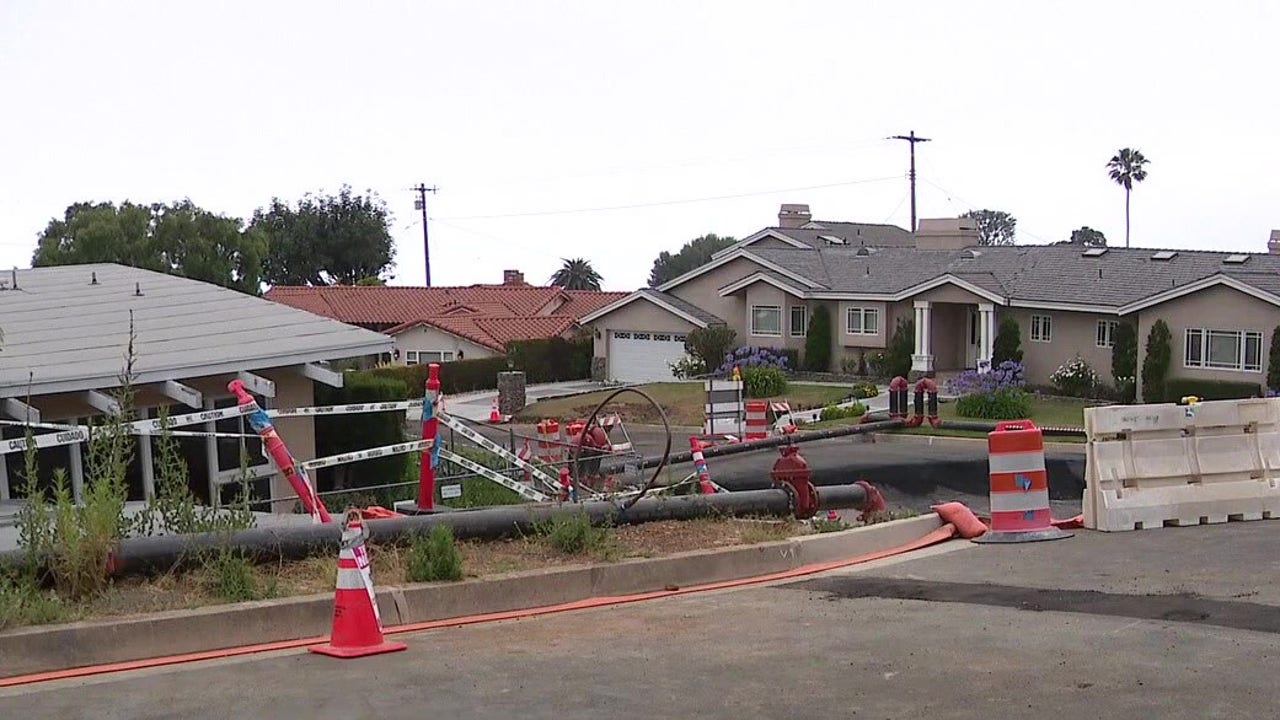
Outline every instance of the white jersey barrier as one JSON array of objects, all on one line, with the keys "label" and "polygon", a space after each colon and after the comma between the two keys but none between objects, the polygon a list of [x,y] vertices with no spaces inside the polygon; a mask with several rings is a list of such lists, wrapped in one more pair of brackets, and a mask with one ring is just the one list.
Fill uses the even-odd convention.
[{"label": "white jersey barrier", "polygon": [[1203,402],[1185,406],[1169,404],[1097,407],[1084,410],[1087,439],[1086,484],[1083,505],[1085,527],[1105,531],[1122,531],[1280,517],[1280,398]]}]

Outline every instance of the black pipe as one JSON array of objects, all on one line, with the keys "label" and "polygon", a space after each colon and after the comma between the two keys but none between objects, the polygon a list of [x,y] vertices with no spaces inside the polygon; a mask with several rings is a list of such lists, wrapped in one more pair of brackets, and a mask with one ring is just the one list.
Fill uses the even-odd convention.
[{"label": "black pipe", "polygon": [[[684,520],[710,516],[785,516],[792,512],[791,496],[787,489],[776,487],[744,492],[644,498],[625,509],[613,502],[597,501],[570,505],[550,504],[503,506],[428,515],[407,516],[364,521],[372,541],[393,542],[426,532],[439,523],[450,525],[457,539],[494,539],[536,532],[538,525],[558,516],[584,512],[594,524],[626,525],[665,520]],[[224,550],[240,553],[253,560],[266,562],[301,558],[335,549],[342,530],[337,522],[326,524],[256,528],[234,532],[160,536],[125,539],[114,556],[113,575],[159,574],[186,566],[198,565],[206,558]],[[858,508],[867,502],[866,490],[860,485],[823,487],[819,492],[820,509]],[[0,565],[20,565],[26,559],[23,551],[0,552]]]},{"label": "black pipe", "polygon": [[[979,432],[994,432],[997,423],[989,421],[959,420],[942,420],[939,429]],[[1085,432],[1082,427],[1066,426],[1037,426],[1045,436],[1066,436],[1077,437],[1084,436]],[[888,421],[888,415],[884,412],[874,412],[866,416],[871,423]]]},{"label": "black pipe", "polygon": [[[709,459],[782,446],[896,429],[904,424],[899,420],[884,420],[854,425],[844,425],[784,435],[776,435],[762,439],[709,447],[703,450],[704,457]],[[678,453],[672,453],[666,461],[668,465],[692,462],[692,451]],[[602,474],[618,474],[624,471],[627,463],[618,463],[600,468]],[[661,462],[661,457],[646,457],[638,465],[640,470],[655,467]]]}]

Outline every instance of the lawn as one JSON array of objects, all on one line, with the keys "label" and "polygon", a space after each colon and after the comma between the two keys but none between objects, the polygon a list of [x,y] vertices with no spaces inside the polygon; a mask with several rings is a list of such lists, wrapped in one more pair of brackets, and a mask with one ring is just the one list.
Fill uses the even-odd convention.
[{"label": "lawn", "polygon": [[[1035,423],[1046,426],[1061,426],[1084,427],[1083,413],[1084,408],[1096,404],[1096,402],[1077,399],[1033,397],[1031,401],[1031,418]],[[953,401],[939,404],[939,417],[943,420],[972,421],[985,422],[979,419],[959,417],[956,413],[956,405]]]},{"label": "lawn", "polygon": [[[639,387],[665,409],[671,424],[683,426],[701,426],[704,418],[705,391],[701,382],[669,382],[644,385]],[[587,394],[539,401],[527,407],[516,416],[516,420],[522,422],[535,422],[542,419],[556,419],[562,421],[583,418],[612,391],[601,391]],[[811,409],[842,401],[850,395],[850,388],[799,383],[791,383],[784,394],[768,400],[789,402],[793,410]],[[644,398],[630,392],[623,392],[604,409],[608,412],[618,412],[625,421],[635,423],[659,423],[658,415]]]}]

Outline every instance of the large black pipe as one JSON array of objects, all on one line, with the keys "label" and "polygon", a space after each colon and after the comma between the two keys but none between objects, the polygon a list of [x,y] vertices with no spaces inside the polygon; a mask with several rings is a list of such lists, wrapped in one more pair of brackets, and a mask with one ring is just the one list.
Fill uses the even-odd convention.
[{"label": "large black pipe", "polygon": [[[531,533],[540,524],[556,516],[584,512],[594,524],[626,525],[665,520],[684,520],[710,516],[786,516],[793,511],[789,492],[781,487],[742,492],[643,498],[625,510],[613,502],[599,501],[571,505],[549,504],[507,506],[365,521],[372,541],[393,542],[426,532],[439,523],[450,525],[458,539],[493,539]],[[340,539],[340,527],[336,522],[317,525],[254,528],[230,533],[212,533],[134,538],[123,541],[114,557],[113,575],[162,573],[185,566],[196,565],[217,552],[229,550],[259,561],[300,558],[334,549]],[[819,509],[861,508],[867,501],[866,490],[860,485],[822,487],[819,491]],[[21,563],[25,556],[18,550],[0,554],[0,565]]]},{"label": "large black pipe", "polygon": [[[955,430],[979,432],[994,432],[997,423],[989,421],[957,420],[942,420],[939,429],[948,430]],[[1079,437],[1085,435],[1084,428],[1071,426],[1037,426],[1045,436],[1060,436]],[[867,417],[871,422],[881,422],[888,421],[888,416],[886,412],[869,413]]]},{"label": "large black pipe", "polygon": [[[725,445],[709,447],[702,451],[705,458],[721,457],[778,447],[790,444],[796,444],[896,429],[902,427],[903,423],[897,420],[885,420],[860,424],[838,426],[784,435],[774,435],[763,439],[747,441]],[[671,454],[666,462],[670,465],[692,462],[692,451]],[[658,466],[661,461],[661,456],[645,457],[638,465],[641,470]],[[615,474],[622,473],[626,466],[624,462],[601,467],[602,474]]]}]

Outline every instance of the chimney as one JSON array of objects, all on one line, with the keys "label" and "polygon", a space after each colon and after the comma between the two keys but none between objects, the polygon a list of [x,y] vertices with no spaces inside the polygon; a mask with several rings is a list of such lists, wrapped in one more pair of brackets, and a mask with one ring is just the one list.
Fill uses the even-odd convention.
[{"label": "chimney", "polygon": [[1273,229],[1270,233],[1270,237],[1268,243],[1268,250],[1270,254],[1280,254],[1280,229]]},{"label": "chimney", "polygon": [[811,221],[812,217],[808,204],[782,204],[778,215],[779,227],[786,228],[798,228],[803,226]]},{"label": "chimney", "polygon": [[503,279],[503,285],[526,285],[523,273],[518,270],[504,270]]},{"label": "chimney", "polygon": [[917,249],[956,250],[979,245],[980,237],[977,230],[976,221],[970,218],[941,218],[939,219],[920,219],[915,236],[915,241]]}]

